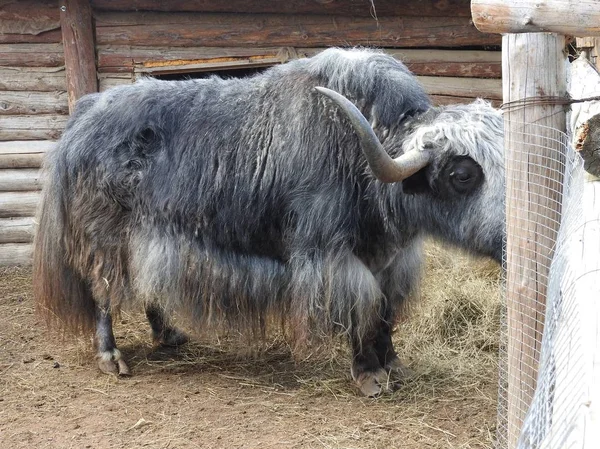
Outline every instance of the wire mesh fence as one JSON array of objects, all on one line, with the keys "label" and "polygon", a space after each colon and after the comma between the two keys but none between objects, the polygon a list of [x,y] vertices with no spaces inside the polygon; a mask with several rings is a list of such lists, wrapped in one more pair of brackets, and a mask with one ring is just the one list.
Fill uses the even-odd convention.
[{"label": "wire mesh fence", "polygon": [[[593,291],[600,292],[591,280],[598,272],[597,264],[600,246],[582,234],[592,221],[598,227],[600,216],[589,205],[595,200],[584,194],[583,162],[563,132],[540,125],[513,122],[505,135],[507,152],[507,250],[504,263],[507,269],[506,299],[500,355],[500,379],[497,442],[497,448],[552,448],[585,447],[568,445],[585,437],[582,432],[572,432],[581,422],[581,412],[589,398],[589,391],[594,380],[585,365],[590,362],[588,342],[595,342],[599,331],[597,318],[598,306],[594,306]],[[582,278],[591,273],[589,285],[582,285]],[[595,261],[595,266],[584,263],[586,258]],[[584,325],[586,317],[591,318],[588,326]]]}]

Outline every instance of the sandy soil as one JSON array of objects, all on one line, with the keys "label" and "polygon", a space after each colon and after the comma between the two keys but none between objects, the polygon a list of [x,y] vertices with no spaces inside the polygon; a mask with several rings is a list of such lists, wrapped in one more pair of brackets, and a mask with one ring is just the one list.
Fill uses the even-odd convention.
[{"label": "sandy soil", "polygon": [[135,374],[130,378],[116,378],[102,374],[97,370],[89,342],[53,336],[35,314],[31,291],[31,272],[26,269],[4,269],[0,274],[0,448],[262,448],[491,448],[496,421],[497,373],[494,351],[479,344],[472,356],[476,369],[464,367],[465,351],[449,350],[443,356],[420,354],[418,341],[434,343],[435,338],[428,329],[403,351],[412,351],[406,356],[417,376],[391,395],[376,399],[360,397],[349,376],[349,361],[344,346],[316,349],[303,360],[294,359],[285,344],[277,339],[267,341],[260,350],[249,351],[243,340],[228,338],[195,338],[187,346],[174,350],[156,349],[151,346],[147,326],[140,314],[124,314],[116,326],[117,342]]}]

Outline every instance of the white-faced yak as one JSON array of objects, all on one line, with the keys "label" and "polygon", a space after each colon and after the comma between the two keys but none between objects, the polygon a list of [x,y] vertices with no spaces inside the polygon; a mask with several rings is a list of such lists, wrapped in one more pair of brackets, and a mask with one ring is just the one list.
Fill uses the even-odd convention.
[{"label": "white-faced yak", "polygon": [[123,306],[138,301],[143,304],[156,342],[171,345],[183,344],[187,337],[168,320],[174,310],[188,315],[199,328],[217,323],[241,329],[281,321],[298,336],[325,332],[347,335],[353,354],[351,374],[364,395],[376,395],[388,388],[388,378],[403,369],[392,345],[391,334],[398,312],[420,276],[423,237],[433,236],[477,254],[501,260],[504,232],[504,170],[501,114],[485,102],[434,108],[417,80],[401,62],[378,51],[329,49],[311,58],[295,60],[244,79],[211,78],[170,81],[147,79],[80,99],[57,147],[46,158],[47,179],[39,212],[34,259],[34,291],[39,308],[65,329],[94,334],[100,370],[129,375],[127,364],[115,344],[111,317]]}]

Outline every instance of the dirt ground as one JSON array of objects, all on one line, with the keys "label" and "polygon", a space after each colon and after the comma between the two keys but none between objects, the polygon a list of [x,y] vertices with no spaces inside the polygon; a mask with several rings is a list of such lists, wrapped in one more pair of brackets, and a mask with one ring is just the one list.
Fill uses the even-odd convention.
[{"label": "dirt ground", "polygon": [[[418,305],[396,335],[399,350],[416,374],[395,393],[376,399],[360,397],[349,376],[349,359],[343,344],[316,349],[300,360],[292,356],[286,344],[277,338],[266,341],[260,349],[249,350],[243,340],[229,337],[195,338],[187,346],[170,350],[153,348],[141,313],[124,314],[116,325],[117,343],[135,374],[130,378],[115,378],[98,372],[89,342],[53,336],[36,316],[31,291],[31,273],[27,268],[0,270],[0,448],[255,448],[492,448],[496,419],[497,383],[497,322],[499,310],[494,295],[498,288],[498,273],[484,261],[459,262],[453,253],[430,261]],[[489,295],[480,288],[491,289]]]}]

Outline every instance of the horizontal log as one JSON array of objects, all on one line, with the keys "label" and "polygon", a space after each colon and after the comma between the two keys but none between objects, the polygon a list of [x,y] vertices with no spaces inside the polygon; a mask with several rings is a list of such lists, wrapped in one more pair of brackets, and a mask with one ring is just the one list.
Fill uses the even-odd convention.
[{"label": "horizontal log", "polygon": [[429,95],[440,95],[450,97],[460,97],[481,98],[492,100],[502,100],[502,81],[497,79],[456,78],[452,77],[435,77],[419,76],[418,79]]},{"label": "horizontal log", "polygon": [[0,169],[0,192],[31,191],[41,190],[42,186],[42,174],[41,170],[33,168],[22,168],[20,169]]},{"label": "horizontal log", "polygon": [[41,141],[30,140],[32,141],[14,141],[0,142],[0,169],[21,169],[32,168],[36,169],[41,167],[45,154],[49,150],[57,143],[49,140]]},{"label": "horizontal log", "polygon": [[472,0],[471,5],[472,16],[475,26],[484,33],[520,33],[551,32],[571,36],[600,36],[600,10],[597,0],[555,0],[551,1],[529,0]]},{"label": "horizontal log", "polygon": [[0,266],[15,266],[19,265],[26,266],[32,264],[33,245],[29,243],[8,243],[6,244],[0,244]]},{"label": "horizontal log", "polygon": [[[439,106],[459,104],[468,104],[473,102],[476,98],[470,97],[451,96],[443,95],[430,95],[430,99],[435,106]],[[493,107],[498,108],[502,105],[502,100],[489,100]]]},{"label": "horizontal log", "polygon": [[0,142],[0,155],[17,154],[33,154],[40,153],[44,154],[55,146],[57,142],[50,140],[34,140],[20,141],[14,140],[16,141],[10,141]]},{"label": "horizontal log", "polygon": [[0,140],[55,140],[59,138],[67,123],[68,116],[64,115],[0,115]]},{"label": "horizontal log", "polygon": [[59,28],[58,30],[53,30],[34,35],[27,34],[9,33],[0,33],[0,44],[43,43],[58,43],[62,42],[62,34]]},{"label": "horizontal log", "polygon": [[59,12],[56,1],[52,0],[20,0],[18,1],[4,1],[0,2],[0,34],[38,35],[49,30],[55,30],[59,28]]},{"label": "horizontal log", "polygon": [[34,223],[35,221],[33,217],[25,217],[23,218],[4,218],[0,219],[0,244],[13,243],[29,243],[33,240],[34,232]]},{"label": "horizontal log", "polygon": [[25,217],[30,217],[35,215],[41,194],[39,191],[34,191],[30,192],[0,192],[0,218]]},{"label": "horizontal log", "polygon": [[44,153],[33,153],[31,154],[0,154],[0,169],[10,169],[17,168],[21,169],[26,168],[38,168],[42,166],[44,158]]},{"label": "horizontal log", "polygon": [[500,36],[483,34],[476,30],[468,17],[425,18],[421,17],[382,17],[378,19],[342,16],[306,15],[187,13],[96,13],[96,42],[100,45],[135,45],[158,46],[169,44],[173,46],[206,46],[227,47],[260,46],[267,42],[275,46],[308,46],[359,45],[389,47],[448,47],[501,45]]},{"label": "horizontal log", "polygon": [[[64,67],[45,68],[0,67],[0,91],[37,91],[41,92],[50,91],[66,91],[66,80]],[[2,94],[0,92],[0,99]]]},{"label": "horizontal log", "polygon": [[0,44],[0,66],[31,67],[55,67],[64,65],[64,58],[63,47],[61,43],[51,43],[49,44]]},{"label": "horizontal log", "polygon": [[68,114],[68,101],[66,92],[38,92],[16,91],[4,91],[0,97],[0,115],[15,115],[26,114],[30,115],[39,114]]},{"label": "horizontal log", "polygon": [[92,5],[95,10],[122,11],[208,12],[290,14],[330,14],[367,17],[402,16],[455,16],[470,17],[469,0],[426,0],[403,2],[395,0],[377,0],[373,3],[365,0],[295,0],[281,1],[263,0],[259,1],[253,0],[174,0],[167,2],[163,2],[152,0],[91,0]]},{"label": "horizontal log", "polygon": [[292,48],[270,47],[172,47],[156,46],[152,47],[142,46],[131,46],[109,45],[109,46],[97,46],[98,66],[98,72],[131,72],[134,67],[147,67],[156,66],[162,63],[196,64],[209,63],[216,61],[255,58],[278,58],[281,62],[300,57],[312,55],[323,50],[322,48],[301,50]]},{"label": "horizontal log", "polygon": [[99,74],[98,78],[99,86],[99,91],[102,92],[113,87],[130,84],[134,83],[134,79],[132,74],[124,74]]},{"label": "horizontal log", "polygon": [[[104,73],[129,72],[133,70],[151,71],[155,68],[170,65],[176,70],[178,66],[184,65],[192,67],[197,66],[197,71],[205,70],[201,67],[212,64],[217,65],[222,62],[224,66],[238,62],[242,65],[272,60],[276,63],[314,55],[324,50],[323,48],[255,47],[224,48],[214,47],[151,47],[129,46],[99,46],[98,51],[98,71]],[[460,76],[484,78],[501,78],[501,53],[497,51],[397,49],[386,49],[386,52],[401,60],[417,75],[442,76]]]}]

